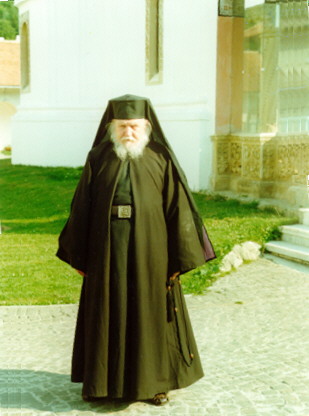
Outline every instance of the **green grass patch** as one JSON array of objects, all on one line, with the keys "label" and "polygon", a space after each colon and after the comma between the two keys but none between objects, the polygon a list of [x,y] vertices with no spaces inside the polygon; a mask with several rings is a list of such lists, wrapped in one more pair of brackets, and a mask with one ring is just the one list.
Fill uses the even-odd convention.
[{"label": "green grass patch", "polygon": [[72,268],[61,262],[55,257],[55,253],[57,245],[57,237],[53,234],[15,234],[11,233],[0,236],[1,250],[1,254],[0,269],[0,305],[23,304],[30,304],[34,305],[45,304],[52,304],[73,303],[77,301],[80,292],[81,278]]},{"label": "green grass patch", "polygon": [[64,223],[69,213],[70,202],[76,185],[81,173],[81,168],[48,168],[12,165],[9,159],[0,160],[0,188],[1,192],[0,207],[3,229],[8,233],[48,233],[57,234]]},{"label": "green grass patch", "polygon": [[[9,159],[0,160],[0,217],[2,225],[2,234],[0,238],[0,305],[27,304],[47,304],[74,303],[78,301],[80,292],[81,278],[73,269],[56,258],[57,238],[68,216],[72,197],[81,172],[81,168],[49,168],[12,165]],[[220,261],[236,244],[250,240],[262,244],[275,237],[279,237],[278,225],[294,222],[295,219],[282,217],[274,211],[259,211],[256,203],[244,204],[237,201],[200,194],[194,194],[195,198],[216,251],[218,258],[202,267],[182,277],[185,293],[202,293],[216,279]]]}]

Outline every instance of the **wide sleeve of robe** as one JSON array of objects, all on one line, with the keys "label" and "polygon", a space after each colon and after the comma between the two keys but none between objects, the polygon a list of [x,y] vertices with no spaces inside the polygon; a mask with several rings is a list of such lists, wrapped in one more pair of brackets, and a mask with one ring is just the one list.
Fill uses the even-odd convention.
[{"label": "wide sleeve of robe", "polygon": [[66,262],[76,269],[87,273],[87,267],[88,236],[91,206],[91,189],[92,171],[89,155],[88,157],[74,195],[71,205],[71,210],[70,215],[59,237],[59,247],[56,255],[62,260]]},{"label": "wide sleeve of robe", "polygon": [[[197,267],[202,265],[207,261],[216,257],[210,241],[207,236],[205,228],[201,224],[201,230],[197,230],[196,223],[193,216],[198,214],[193,212],[187,194],[171,161],[169,161],[165,181],[165,210],[168,238],[169,262],[169,276],[176,272],[184,273]],[[199,233],[204,236],[204,242],[202,242]]]}]

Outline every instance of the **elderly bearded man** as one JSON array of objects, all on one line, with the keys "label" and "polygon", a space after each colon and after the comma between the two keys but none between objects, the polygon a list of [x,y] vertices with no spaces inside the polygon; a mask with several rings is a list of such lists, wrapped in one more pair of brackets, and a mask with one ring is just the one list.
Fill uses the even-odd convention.
[{"label": "elderly bearded man", "polygon": [[201,219],[198,214],[184,175],[165,137],[149,100],[142,97],[127,95],[109,101],[72,202],[70,216],[59,238],[58,257],[69,264],[84,276],[76,328],[72,364],[72,382],[83,382],[82,396],[86,401],[104,397],[128,400],[148,400],[157,405],[166,404],[168,391],[185,387],[202,377],[203,373],[190,322],[180,284],[180,275],[203,264],[215,256]]}]

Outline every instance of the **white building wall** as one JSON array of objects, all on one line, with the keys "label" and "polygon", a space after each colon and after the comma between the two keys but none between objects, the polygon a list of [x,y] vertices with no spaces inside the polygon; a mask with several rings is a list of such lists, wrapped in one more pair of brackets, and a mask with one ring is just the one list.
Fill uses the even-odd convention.
[{"label": "white building wall", "polygon": [[158,85],[145,85],[145,0],[112,0],[91,0],[14,0],[21,13],[29,12],[31,85],[29,92],[22,94],[20,107],[14,121],[13,140],[13,163],[53,166],[77,166],[83,164],[94,137],[100,120],[109,98],[128,93],[150,97],[167,136],[175,151],[192,187],[196,189],[207,188],[211,169],[211,147],[210,136],[214,131],[216,48],[217,0],[194,0],[193,4],[185,0],[163,0],[163,83]]}]

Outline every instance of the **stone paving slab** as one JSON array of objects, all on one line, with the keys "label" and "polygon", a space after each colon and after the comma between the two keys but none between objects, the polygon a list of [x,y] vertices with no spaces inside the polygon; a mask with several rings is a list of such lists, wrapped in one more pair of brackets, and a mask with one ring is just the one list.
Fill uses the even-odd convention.
[{"label": "stone paving slab", "polygon": [[70,383],[70,362],[77,305],[0,307],[0,416],[42,416],[63,415],[70,416],[121,415],[224,416],[309,416],[309,275],[263,259],[256,262],[241,267],[238,271],[218,280],[206,295],[186,297],[206,376],[189,388],[170,392],[170,403],[160,409],[143,402],[131,403],[109,402],[85,403],[80,399],[81,384]]}]

